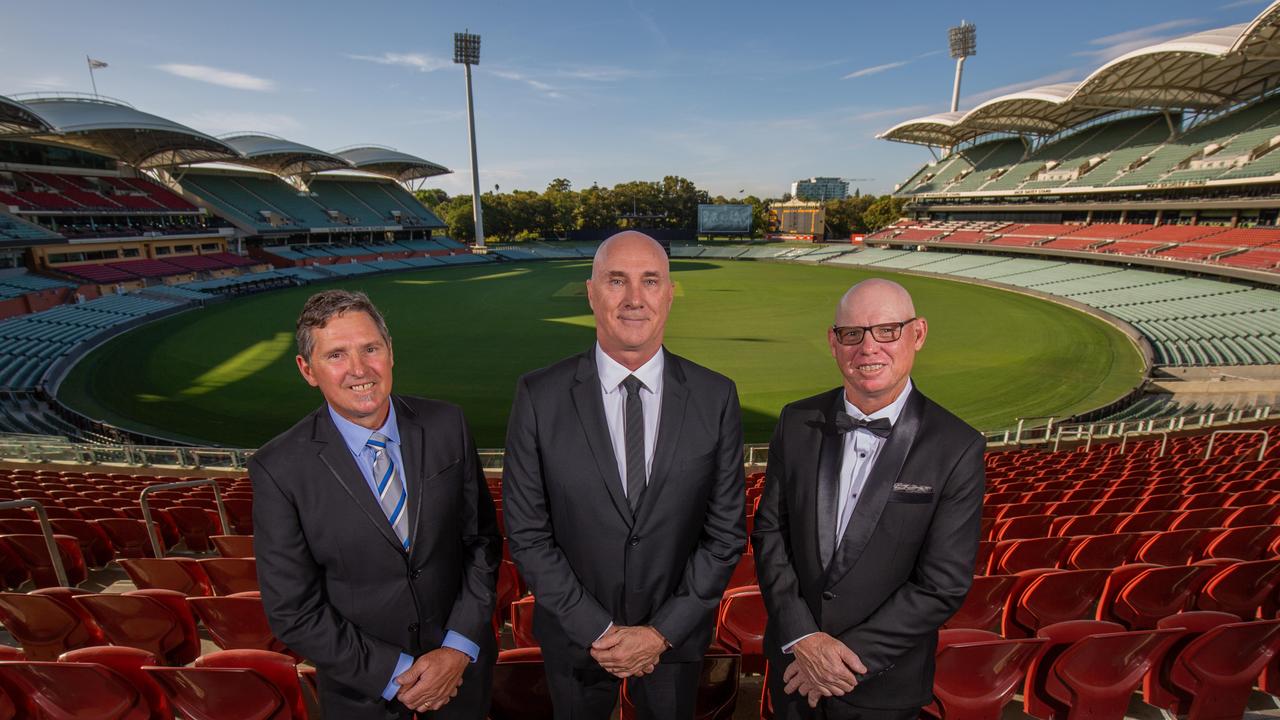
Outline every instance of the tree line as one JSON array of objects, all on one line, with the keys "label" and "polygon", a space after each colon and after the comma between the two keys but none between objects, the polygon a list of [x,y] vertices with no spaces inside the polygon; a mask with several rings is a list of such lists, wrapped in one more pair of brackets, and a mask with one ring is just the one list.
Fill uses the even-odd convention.
[{"label": "tree line", "polygon": [[[696,229],[698,204],[746,204],[752,207],[752,237],[761,237],[771,229],[773,205],[790,199],[789,193],[777,198],[711,196],[684,177],[668,176],[659,181],[630,181],[608,188],[595,185],[576,191],[568,179],[556,178],[541,192],[525,190],[483,192],[481,200],[486,238],[509,242],[537,239],[565,238],[575,230],[594,231],[633,228]],[[887,195],[881,196],[864,195],[826,202],[826,220],[829,236],[841,237],[878,230],[900,218],[905,200]],[[450,196],[439,188],[416,191],[415,196],[446,223],[450,237],[464,242],[475,239],[471,195]]]}]

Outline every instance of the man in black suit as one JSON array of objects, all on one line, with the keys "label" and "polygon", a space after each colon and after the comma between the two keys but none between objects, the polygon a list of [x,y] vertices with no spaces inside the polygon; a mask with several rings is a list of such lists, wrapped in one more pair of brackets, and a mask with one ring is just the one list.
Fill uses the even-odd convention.
[{"label": "man in black suit", "polygon": [[711,640],[720,597],[746,544],[740,410],[733,382],[662,348],[662,336],[674,294],[667,255],[650,236],[626,231],[604,241],[596,253],[586,293],[596,321],[597,344],[591,349],[519,379],[508,427],[504,473],[505,520],[512,556],[535,596],[534,633],[540,643],[557,718],[608,719],[617,701],[620,679],[630,678],[628,691],[643,718],[691,719],[701,662]]},{"label": "man in black suit", "polygon": [[913,388],[910,374],[916,352],[924,346],[928,326],[903,287],[884,279],[871,279],[855,285],[842,297],[827,341],[844,379],[842,387],[785,406],[770,445],[765,491],[756,513],[753,538],[758,576],[769,616],[764,642],[770,665],[770,691],[778,718],[906,720],[931,701],[937,630],[959,607],[970,586],[978,544],[984,486],[984,437]]},{"label": "man in black suit", "polygon": [[438,401],[392,395],[392,346],[384,319],[364,294],[331,289],[309,298],[297,323],[298,368],[308,383],[320,389],[326,404],[260,449],[248,465],[254,488],[255,549],[262,598],[272,630],[286,645],[317,665],[321,704],[328,718],[367,720],[410,718],[415,710],[429,718],[484,719],[487,713],[495,642],[491,624],[501,540],[473,441],[460,408]]}]

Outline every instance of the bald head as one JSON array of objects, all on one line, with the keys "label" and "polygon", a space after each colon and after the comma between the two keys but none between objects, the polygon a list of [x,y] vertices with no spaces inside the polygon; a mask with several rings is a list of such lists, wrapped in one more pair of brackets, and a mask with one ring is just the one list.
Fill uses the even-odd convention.
[{"label": "bald head", "polygon": [[652,260],[657,260],[662,266],[665,272],[669,274],[669,262],[666,252],[658,242],[646,234],[636,231],[622,231],[611,236],[601,243],[594,256],[592,267],[592,277],[597,278],[608,271],[610,264],[610,254],[616,252],[620,254],[648,256]]},{"label": "bald head", "polygon": [[876,314],[885,314],[898,320],[916,316],[914,304],[908,291],[898,283],[881,278],[872,278],[855,284],[843,295],[836,308],[835,323],[838,325],[851,324],[850,318],[855,314],[862,315],[874,308]]}]

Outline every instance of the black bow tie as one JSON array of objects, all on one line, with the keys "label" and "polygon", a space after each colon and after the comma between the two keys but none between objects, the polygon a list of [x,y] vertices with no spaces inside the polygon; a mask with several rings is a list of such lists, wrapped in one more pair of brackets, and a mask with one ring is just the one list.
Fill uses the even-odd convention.
[{"label": "black bow tie", "polygon": [[879,418],[871,420],[856,419],[843,411],[836,411],[835,426],[840,433],[846,433],[861,428],[865,429],[881,438],[886,438],[891,434],[892,424],[888,418]]}]

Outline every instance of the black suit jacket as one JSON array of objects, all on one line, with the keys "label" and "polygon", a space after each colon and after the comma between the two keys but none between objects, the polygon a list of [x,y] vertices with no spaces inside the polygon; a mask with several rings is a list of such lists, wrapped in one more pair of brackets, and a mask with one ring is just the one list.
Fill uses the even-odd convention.
[{"label": "black suit jacket", "polygon": [[[849,645],[869,670],[859,687],[834,702],[881,709],[920,707],[931,701],[937,629],[958,609],[971,584],[979,537],[984,486],[983,436],[914,389],[872,469],[842,539],[824,568],[819,542],[834,542],[834,516],[844,437],[834,428],[834,412],[843,409],[842,389],[838,388],[784,407],[771,442],[765,490],[756,513],[753,540],[758,575],[769,616],[764,643],[773,668],[771,679],[778,682],[793,656],[781,653],[781,645],[821,630]],[[774,703],[780,711],[797,698],[782,695],[775,684]]]},{"label": "black suit jacket", "polygon": [[659,425],[649,481],[634,518],[625,496],[606,423],[593,350],[523,376],[518,382],[508,428],[504,469],[504,518],[513,559],[535,595],[534,631],[546,656],[580,667],[596,667],[588,648],[610,623],[654,626],[672,646],[662,657],[664,662],[700,661],[711,639],[720,597],[746,544],[740,411],[735,387],[731,380],[666,351]]},{"label": "black suit jacket", "polygon": [[481,646],[481,663],[491,664],[495,656],[492,618],[501,541],[493,507],[466,422],[459,407],[439,401],[394,396],[408,496],[410,551],[404,550],[324,405],[260,449],[248,464],[254,488],[255,551],[262,597],[273,632],[289,647],[317,665],[327,711],[354,718],[369,710],[360,704],[378,703],[402,651],[415,657],[440,646],[447,630],[454,630]]}]

